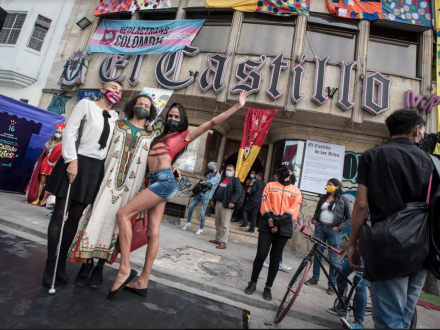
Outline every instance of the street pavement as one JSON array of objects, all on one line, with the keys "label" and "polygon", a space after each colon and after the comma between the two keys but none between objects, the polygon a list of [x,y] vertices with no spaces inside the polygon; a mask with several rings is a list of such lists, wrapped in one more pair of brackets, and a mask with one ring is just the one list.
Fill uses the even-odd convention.
[{"label": "street pavement", "polygon": [[[255,294],[248,296],[243,292],[249,280],[256,251],[255,245],[230,240],[226,250],[218,250],[215,245],[208,242],[213,236],[207,234],[195,235],[196,228],[184,230],[176,224],[164,220],[161,226],[160,243],[157,259],[154,264],[151,279],[155,282],[250,311],[250,328],[342,328],[338,317],[324,311],[332,306],[336,297],[326,294],[327,284],[323,273],[318,286],[304,286],[300,294],[288,315],[280,324],[274,325],[273,319],[280,300],[284,295],[287,285],[304,256],[298,256],[288,253],[283,254],[284,263],[293,268],[289,273],[279,272],[272,289],[273,300],[269,303],[261,297],[267,274],[267,269],[263,267]],[[50,211],[46,208],[25,204],[23,195],[0,193],[0,230],[40,243],[45,244]],[[418,328],[437,328],[440,312],[418,306]],[[133,269],[141,270],[145,256],[145,247],[130,254]],[[118,268],[117,262],[111,267]],[[80,265],[74,265],[78,270]],[[76,274],[70,274],[73,278]]]}]

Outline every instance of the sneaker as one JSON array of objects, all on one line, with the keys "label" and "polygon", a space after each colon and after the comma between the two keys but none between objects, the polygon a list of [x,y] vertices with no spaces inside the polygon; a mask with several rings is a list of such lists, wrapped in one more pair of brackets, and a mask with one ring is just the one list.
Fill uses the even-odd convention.
[{"label": "sneaker", "polygon": [[243,224],[238,228],[242,228],[247,229],[250,227],[247,225]]},{"label": "sneaker", "polygon": [[265,262],[263,263],[263,267],[268,268],[269,268],[269,264]]},{"label": "sneaker", "polygon": [[253,234],[254,234],[254,230],[250,230],[250,229],[246,231],[246,233]]},{"label": "sneaker", "polygon": [[238,219],[235,219],[231,220],[231,223],[240,223],[240,220]]},{"label": "sneaker", "polygon": [[280,262],[279,266],[279,270],[281,271],[288,272],[293,268],[291,267],[290,267],[284,264],[284,262]]},{"label": "sneaker", "polygon": [[272,299],[271,288],[269,288],[265,287],[263,293],[263,298],[268,301],[271,301]]},{"label": "sneaker", "polygon": [[360,324],[356,322],[351,322],[342,317],[341,318],[340,320],[344,328],[349,329],[363,329],[363,326]]},{"label": "sneaker", "polygon": [[256,289],[256,286],[257,284],[253,282],[249,282],[248,287],[244,290],[245,294],[251,295]]},{"label": "sneaker", "polygon": [[199,228],[196,233],[196,235],[201,235],[199,234],[203,233],[203,229]]},{"label": "sneaker", "polygon": [[99,265],[97,265],[93,270],[93,271],[90,278],[89,283],[88,282],[90,288],[97,289],[101,288],[103,283],[103,273],[102,275],[103,270],[103,266]]},{"label": "sneaker", "polygon": [[303,283],[310,286],[313,285],[317,285],[318,281],[315,279],[313,278],[311,278],[307,281]]},{"label": "sneaker", "polygon": [[76,278],[75,279],[75,285],[79,286],[84,287],[88,284],[89,280],[90,277],[94,267],[94,265],[93,258],[91,263],[83,263],[79,272]]},{"label": "sneaker", "polygon": [[[330,308],[326,309],[327,312],[333,315],[339,315],[339,314],[334,308],[333,306],[332,308]],[[340,311],[344,313],[345,313],[345,309],[341,309]]]},{"label": "sneaker", "polygon": [[183,227],[182,229],[184,230],[188,229],[191,225],[191,222],[187,222]]},{"label": "sneaker", "polygon": [[332,287],[329,286],[327,290],[327,294],[332,295],[336,294],[335,293]]}]

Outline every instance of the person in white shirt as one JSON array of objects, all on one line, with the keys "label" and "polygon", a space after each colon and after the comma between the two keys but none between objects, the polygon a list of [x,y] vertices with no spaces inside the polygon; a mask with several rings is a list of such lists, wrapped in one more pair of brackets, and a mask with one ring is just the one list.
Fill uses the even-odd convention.
[{"label": "person in white shirt", "polygon": [[[46,190],[57,197],[53,213],[48,228],[48,253],[45,270],[43,277],[43,286],[51,287],[53,276],[60,282],[67,283],[69,278],[65,271],[67,254],[77,231],[79,221],[86,207],[94,202],[104,175],[104,165],[115,124],[119,116],[111,107],[119,102],[122,94],[122,85],[118,82],[112,81],[105,84],[101,89],[102,96],[99,101],[91,101],[84,99],[79,102],[73,110],[64,131],[62,150],[63,157],[57,162],[46,185]],[[68,210],[68,219],[65,223],[57,271],[54,275],[55,270],[56,255],[62,224],[69,183],[71,183]],[[85,120],[77,152],[76,145],[82,120]]]}]

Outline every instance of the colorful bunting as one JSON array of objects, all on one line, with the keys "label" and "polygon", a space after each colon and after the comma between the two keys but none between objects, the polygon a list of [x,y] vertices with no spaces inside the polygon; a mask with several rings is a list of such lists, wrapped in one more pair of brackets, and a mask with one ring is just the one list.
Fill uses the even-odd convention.
[{"label": "colorful bunting", "polygon": [[301,15],[308,15],[310,3],[310,0],[282,0],[278,1],[274,0],[273,1],[267,0],[206,0],[206,8],[231,8],[246,12],[257,12],[277,16],[291,16],[300,14]]},{"label": "colorful bunting", "polygon": [[145,10],[158,9],[167,8],[171,8],[171,0],[133,0],[130,10],[133,14],[136,10],[141,10],[139,11]]},{"label": "colorful bunting", "polygon": [[430,0],[425,0],[421,1],[417,0],[382,0],[383,19],[397,22],[402,23],[418,25],[422,26],[431,27],[432,25],[432,17]]},{"label": "colorful bunting", "polygon": [[99,16],[105,14],[130,11],[132,4],[133,0],[100,0],[98,6],[95,11],[94,15]]},{"label": "colorful bunting", "polygon": [[356,0],[327,0],[327,6],[331,14],[331,15],[344,18],[352,19],[365,20],[369,20],[373,21],[378,19],[382,19],[382,4],[380,0],[364,0],[360,1]]}]

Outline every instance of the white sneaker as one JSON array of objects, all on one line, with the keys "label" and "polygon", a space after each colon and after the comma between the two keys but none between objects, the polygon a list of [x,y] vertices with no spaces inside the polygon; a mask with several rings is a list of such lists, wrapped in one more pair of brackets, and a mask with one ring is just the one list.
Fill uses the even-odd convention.
[{"label": "white sneaker", "polygon": [[191,222],[187,222],[183,227],[182,229],[184,230],[188,229],[191,225]]},{"label": "white sneaker", "polygon": [[269,264],[265,262],[263,263],[263,267],[268,268],[269,268]]},{"label": "white sneaker", "polygon": [[203,229],[201,229],[199,228],[196,233],[196,235],[201,235],[199,234],[203,233]]},{"label": "white sneaker", "polygon": [[287,272],[291,270],[293,268],[291,267],[290,267],[284,264],[284,262],[281,262],[279,265],[279,270],[282,271]]}]

